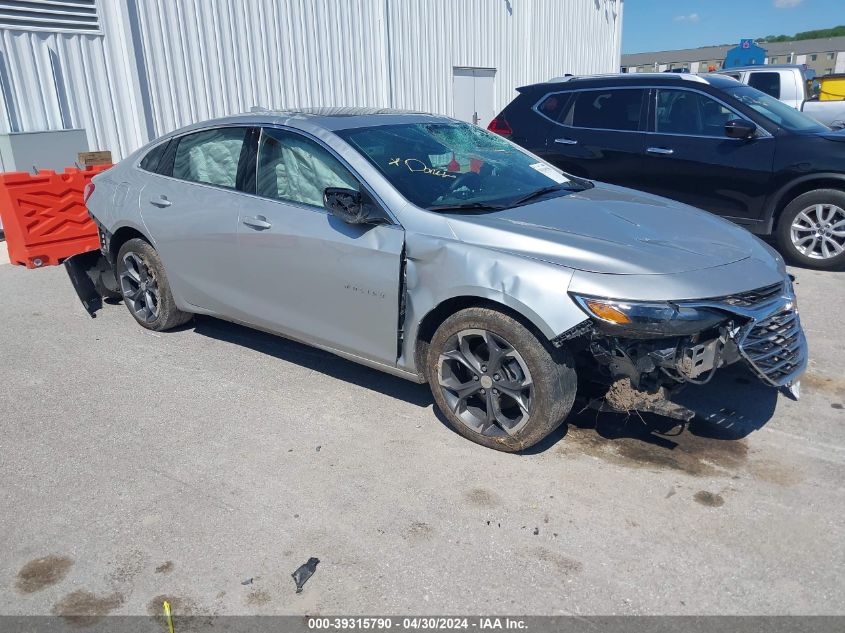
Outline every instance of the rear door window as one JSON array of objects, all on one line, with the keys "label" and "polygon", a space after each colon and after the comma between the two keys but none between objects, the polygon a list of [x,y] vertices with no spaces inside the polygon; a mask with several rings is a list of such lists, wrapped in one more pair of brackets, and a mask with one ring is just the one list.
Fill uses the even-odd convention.
[{"label": "rear door window", "polygon": [[646,89],[607,89],[577,92],[574,97],[562,123],[571,127],[625,131],[636,131],[640,129],[641,114],[646,93]]},{"label": "rear door window", "polygon": [[157,145],[146,154],[139,164],[139,167],[144,170],[149,172],[158,173],[159,167],[168,145],[167,141]]},{"label": "rear door window", "polygon": [[781,97],[781,87],[780,74],[776,72],[751,72],[747,84],[777,99]]},{"label": "rear door window", "polygon": [[182,180],[236,189],[239,162],[248,129],[244,127],[226,127],[192,133],[178,139],[173,165],[172,176]]},{"label": "rear door window", "polygon": [[725,123],[732,119],[739,118],[737,114],[719,102],[704,94],[688,90],[670,89],[658,89],[656,99],[655,122],[655,132],[660,133],[696,136],[725,137]]}]

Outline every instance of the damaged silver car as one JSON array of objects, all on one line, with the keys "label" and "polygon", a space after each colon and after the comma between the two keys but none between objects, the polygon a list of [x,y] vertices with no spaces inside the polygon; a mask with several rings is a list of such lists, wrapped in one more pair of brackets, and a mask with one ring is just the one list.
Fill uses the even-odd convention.
[{"label": "damaged silver car", "polygon": [[693,414],[665,399],[677,387],[707,382],[720,368],[740,361],[772,388],[796,388],[808,359],[791,280],[779,255],[762,241],[728,221],[663,198],[570,176],[499,136],[447,117],[394,111],[339,109],[251,113],[194,125],[162,137],[96,177],[86,192],[88,209],[101,231],[101,253],[76,256],[66,266],[87,308],[94,312],[102,296],[120,296],[139,325],[159,332],[184,324],[195,314],[205,314],[276,333],[411,380],[430,384],[436,403],[454,429],[471,440],[499,450],[518,451],[539,442],[567,418],[579,388],[598,385],[603,407],[653,411],[685,419]]}]

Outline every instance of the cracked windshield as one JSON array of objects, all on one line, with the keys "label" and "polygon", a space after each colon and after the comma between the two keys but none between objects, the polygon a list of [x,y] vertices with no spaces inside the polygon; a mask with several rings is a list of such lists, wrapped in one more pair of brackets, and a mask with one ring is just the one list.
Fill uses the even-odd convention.
[{"label": "cracked windshield", "polygon": [[473,125],[457,123],[419,123],[352,129],[338,133],[358,150],[413,204],[434,211],[505,208],[524,203],[544,195],[581,189],[559,170],[518,149],[503,139]]}]

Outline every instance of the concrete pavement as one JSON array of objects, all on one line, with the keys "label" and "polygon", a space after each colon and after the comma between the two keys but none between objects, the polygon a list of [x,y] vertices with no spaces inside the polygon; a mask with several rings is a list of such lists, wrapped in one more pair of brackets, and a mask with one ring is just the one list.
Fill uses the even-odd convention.
[{"label": "concrete pavement", "polygon": [[[94,613],[137,614],[158,611],[164,595],[181,614],[406,614],[410,613],[643,614],[845,614],[845,487],[845,389],[841,316],[845,311],[845,275],[797,270],[799,300],[813,355],[800,403],[777,397],[744,372],[727,374],[688,397],[705,402],[711,418],[672,438],[653,434],[639,419],[575,412],[567,428],[525,455],[508,455],[481,448],[452,433],[434,414],[429,390],[294,343],[205,317],[173,333],[155,334],[138,327],[122,305],[107,305],[94,320],[82,310],[62,269],[0,268],[0,614]],[[322,560],[301,594],[295,594],[291,572],[313,555]]]}]

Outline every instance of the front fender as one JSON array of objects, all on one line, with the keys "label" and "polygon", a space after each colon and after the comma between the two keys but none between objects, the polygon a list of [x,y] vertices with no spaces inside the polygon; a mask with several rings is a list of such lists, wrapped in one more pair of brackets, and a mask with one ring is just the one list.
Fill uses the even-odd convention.
[{"label": "front fender", "polygon": [[803,185],[813,181],[826,182],[839,181],[841,187],[845,188],[845,174],[834,172],[815,172],[791,180],[780,188],[771,196],[770,200],[766,206],[767,210],[767,214],[766,219],[773,227],[775,223],[775,213],[781,208],[790,202],[789,195]]},{"label": "front fender", "polygon": [[426,235],[408,234],[406,241],[405,289],[406,303],[402,349],[398,363],[401,368],[416,372],[415,353],[421,323],[428,314],[446,301],[460,297],[469,297],[489,300],[514,310],[531,322],[549,340],[584,321],[585,315],[568,296],[567,291],[573,273],[571,269],[509,253],[472,245],[450,239]]}]

